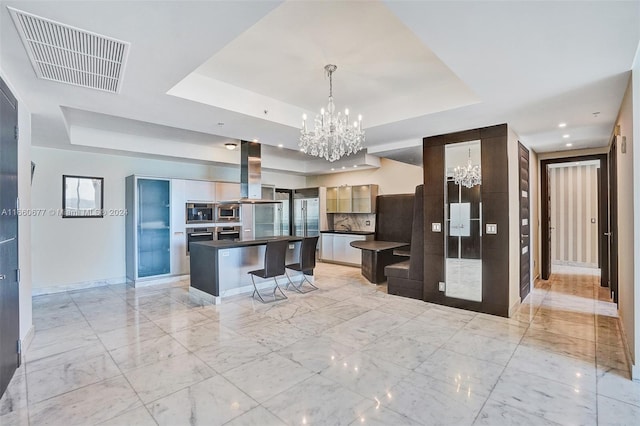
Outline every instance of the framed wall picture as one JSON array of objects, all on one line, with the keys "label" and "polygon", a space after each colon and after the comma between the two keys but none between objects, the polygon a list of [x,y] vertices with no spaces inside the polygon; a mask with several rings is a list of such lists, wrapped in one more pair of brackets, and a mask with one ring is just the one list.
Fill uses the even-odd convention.
[{"label": "framed wall picture", "polygon": [[104,178],[98,177],[63,175],[62,218],[99,218],[103,217],[103,184]]}]

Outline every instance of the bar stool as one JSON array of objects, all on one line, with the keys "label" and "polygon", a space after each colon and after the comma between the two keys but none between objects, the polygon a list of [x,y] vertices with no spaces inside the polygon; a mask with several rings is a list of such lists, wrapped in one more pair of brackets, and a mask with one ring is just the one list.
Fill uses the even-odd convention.
[{"label": "bar stool", "polygon": [[[285,275],[285,264],[286,252],[288,244],[288,240],[273,240],[267,242],[265,252],[264,265],[264,269],[261,269],[247,272],[251,275],[252,282],[254,287],[253,298],[257,293],[259,300],[263,303],[271,303],[280,300],[288,299],[287,297],[279,286],[276,277]],[[273,294],[274,300],[266,301],[256,287],[255,276],[265,279],[269,278],[273,278],[275,283]],[[282,297],[276,297],[276,291],[280,291]]]},{"label": "bar stool", "polygon": [[[316,264],[316,248],[319,237],[315,236],[316,237],[307,237],[303,238],[300,250],[299,262],[297,263],[286,265],[286,268],[301,272],[303,277],[298,286],[295,285],[286,271],[285,273],[289,281],[286,286],[287,290],[290,284],[297,291],[301,293],[307,293],[318,289],[307,277],[306,273],[312,273]],[[302,291],[302,287],[305,281],[309,283],[313,288],[306,291]]]}]

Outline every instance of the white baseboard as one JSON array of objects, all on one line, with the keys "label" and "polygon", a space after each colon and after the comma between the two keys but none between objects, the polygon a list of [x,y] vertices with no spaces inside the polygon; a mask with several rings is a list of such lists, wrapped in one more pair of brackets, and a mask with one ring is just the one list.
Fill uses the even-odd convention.
[{"label": "white baseboard", "polygon": [[25,354],[30,346],[32,342],[35,335],[35,329],[33,325],[31,325],[31,326],[23,338],[21,339],[22,343],[22,356],[23,360],[21,361],[25,362]]},{"label": "white baseboard", "polygon": [[509,308],[508,315],[510,317],[514,316],[513,315],[520,306],[521,305],[521,301],[519,299],[514,302],[514,304]]},{"label": "white baseboard", "polygon": [[633,363],[633,357],[632,357],[628,339],[627,338],[627,334],[621,317],[618,310],[618,324],[621,331],[621,335],[623,342],[623,347],[624,351],[627,361],[632,379],[640,381],[640,366]]},{"label": "white baseboard", "polygon": [[112,278],[100,280],[79,282],[75,283],[60,285],[55,285],[43,287],[32,287],[32,296],[36,296],[63,292],[77,290],[113,285],[126,284],[127,282],[126,277],[115,277],[117,278]]},{"label": "white baseboard", "polygon": [[133,287],[137,288],[142,287],[146,287],[156,285],[167,284],[181,281],[189,279],[190,275],[175,275],[173,276],[165,276],[157,278],[153,278],[138,280],[132,283]]}]

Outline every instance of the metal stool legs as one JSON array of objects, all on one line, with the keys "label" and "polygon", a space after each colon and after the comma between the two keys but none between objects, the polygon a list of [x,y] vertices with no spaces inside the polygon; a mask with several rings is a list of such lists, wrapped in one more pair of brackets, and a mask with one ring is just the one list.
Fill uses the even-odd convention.
[{"label": "metal stool legs", "polygon": [[[294,289],[294,290],[302,294],[317,290],[318,288],[309,280],[305,274],[301,270],[302,279],[299,284],[300,285],[296,285],[292,280],[287,271],[285,269],[285,273],[289,282],[287,284],[285,288],[289,289],[290,284]],[[306,291],[302,291],[302,287],[305,281],[313,288]]]},{"label": "metal stool legs", "polygon": [[[278,284],[276,277],[273,278],[275,283],[273,291],[273,300],[268,300],[270,301],[265,300],[260,292],[257,288],[253,274],[251,277],[252,283],[254,287],[254,291],[252,294],[252,299],[257,293],[259,300],[263,303],[272,303],[280,300],[289,299],[284,293]],[[276,291],[279,291],[282,297],[278,297],[276,294]]]}]

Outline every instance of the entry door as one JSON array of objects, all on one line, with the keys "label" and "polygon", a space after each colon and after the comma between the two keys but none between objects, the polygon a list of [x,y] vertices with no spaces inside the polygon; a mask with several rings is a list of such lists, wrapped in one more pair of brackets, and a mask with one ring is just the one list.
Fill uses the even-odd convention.
[{"label": "entry door", "polygon": [[608,232],[604,235],[608,236],[609,246],[609,265],[610,275],[609,273],[611,295],[614,302],[618,303],[618,240],[617,231],[618,223],[617,192],[617,152],[616,139],[614,138],[609,154],[609,207],[610,211]]},{"label": "entry door", "polygon": [[519,179],[520,201],[520,259],[520,291],[521,301],[530,293],[530,203],[529,178],[529,151],[519,142]]},{"label": "entry door", "polygon": [[4,393],[19,363],[17,343],[19,338],[19,306],[18,283],[18,245],[17,241],[18,217],[16,213],[17,189],[17,101],[0,78],[0,254],[0,396]]}]

